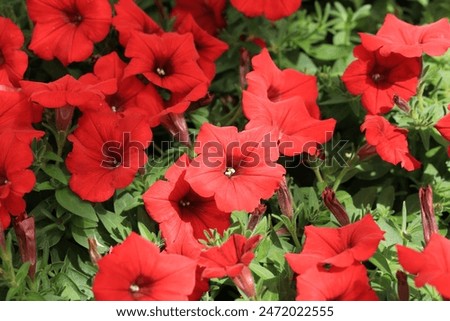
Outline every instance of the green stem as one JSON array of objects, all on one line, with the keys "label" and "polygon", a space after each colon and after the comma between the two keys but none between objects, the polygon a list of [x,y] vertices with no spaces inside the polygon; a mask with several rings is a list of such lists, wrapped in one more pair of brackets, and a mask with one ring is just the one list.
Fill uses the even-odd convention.
[{"label": "green stem", "polygon": [[333,185],[333,190],[336,191],[339,187],[343,179],[348,172],[353,169],[358,161],[359,158],[358,157],[355,153],[352,158],[350,160],[348,164],[348,166],[344,167],[342,171],[340,172]]},{"label": "green stem", "polygon": [[312,167],[312,169],[316,177],[316,178],[320,184],[321,183],[325,181],[324,180],[319,167]]}]

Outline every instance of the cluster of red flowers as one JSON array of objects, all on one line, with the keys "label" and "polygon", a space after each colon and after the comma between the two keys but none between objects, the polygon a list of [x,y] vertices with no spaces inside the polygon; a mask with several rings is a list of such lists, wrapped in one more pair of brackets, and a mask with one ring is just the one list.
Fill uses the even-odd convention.
[{"label": "cluster of red flowers", "polygon": [[[408,171],[418,169],[422,164],[409,153],[407,138],[407,131],[392,124],[382,116],[390,111],[395,104],[405,111],[409,112],[408,100],[416,93],[422,70],[422,53],[432,56],[443,55],[450,46],[450,25],[446,18],[431,24],[420,26],[411,25],[397,18],[392,14],[388,14],[382,26],[375,35],[360,33],[361,45],[354,48],[354,55],[357,59],[348,66],[343,75],[342,79],[349,92],[354,95],[361,95],[361,102],[368,114],[360,129],[365,132],[367,144],[375,148],[377,153],[384,161],[394,164],[399,164]],[[448,126],[448,117],[437,124],[437,128],[443,133]]]}]

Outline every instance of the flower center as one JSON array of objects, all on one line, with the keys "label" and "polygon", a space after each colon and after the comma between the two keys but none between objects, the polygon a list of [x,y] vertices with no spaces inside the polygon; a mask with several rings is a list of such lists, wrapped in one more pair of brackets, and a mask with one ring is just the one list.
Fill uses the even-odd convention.
[{"label": "flower center", "polygon": [[227,167],[224,173],[225,176],[229,177],[233,176],[236,172],[236,170],[232,167]]},{"label": "flower center", "polygon": [[384,78],[384,76],[382,74],[378,73],[373,73],[371,77],[374,82],[377,83],[383,80]]},{"label": "flower center", "polygon": [[5,63],[5,59],[2,51],[0,51],[0,66],[4,64]]},{"label": "flower center", "polygon": [[4,177],[0,176],[0,186],[7,185],[9,181]]},{"label": "flower center", "polygon": [[164,69],[160,67],[157,67],[156,69],[156,73],[161,77],[167,76],[166,75],[166,73]]},{"label": "flower center", "polygon": [[123,148],[119,141],[107,141],[102,147],[102,153],[104,157],[100,166],[105,167],[110,169],[114,169],[120,166],[121,166],[122,162],[123,152]]},{"label": "flower center", "polygon": [[140,290],[139,286],[135,284],[131,284],[129,289],[131,289],[129,290],[133,293],[136,293],[140,291]]},{"label": "flower center", "polygon": [[184,200],[180,200],[179,203],[182,207],[186,207],[190,205],[191,203],[188,201]]},{"label": "flower center", "polygon": [[71,23],[78,26],[81,22],[82,22],[83,18],[78,12],[66,12],[66,13],[69,23]]}]

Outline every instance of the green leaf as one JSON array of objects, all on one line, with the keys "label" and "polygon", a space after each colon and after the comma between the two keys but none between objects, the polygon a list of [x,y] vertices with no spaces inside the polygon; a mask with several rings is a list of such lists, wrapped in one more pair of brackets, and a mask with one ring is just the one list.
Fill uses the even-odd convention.
[{"label": "green leaf", "polygon": [[61,168],[56,165],[52,164],[48,164],[44,167],[42,167],[42,169],[46,174],[52,178],[56,179],[56,180],[65,185],[69,184],[68,183],[68,180],[66,175],[64,173]]},{"label": "green leaf", "polygon": [[140,205],[140,201],[132,196],[132,195],[128,193],[124,193],[124,194],[117,198],[114,202],[114,209],[116,214],[119,215],[123,212],[131,209],[136,207]]},{"label": "green leaf", "polygon": [[83,201],[68,188],[64,188],[56,190],[55,195],[57,201],[60,206],[72,213],[76,215],[90,220],[98,223],[98,218],[94,209],[91,203],[86,201]]}]

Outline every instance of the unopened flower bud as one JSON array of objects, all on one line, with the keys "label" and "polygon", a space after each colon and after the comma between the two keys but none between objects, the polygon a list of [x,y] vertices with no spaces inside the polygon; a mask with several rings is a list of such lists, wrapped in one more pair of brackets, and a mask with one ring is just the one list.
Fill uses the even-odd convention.
[{"label": "unopened flower bud", "polygon": [[237,287],[248,297],[251,298],[255,298],[256,294],[256,289],[254,279],[250,269],[248,266],[244,266],[242,270],[237,276],[232,278],[232,280],[236,286]]},{"label": "unopened flower bud", "polygon": [[251,215],[250,216],[247,227],[250,230],[254,230],[254,229],[264,213],[266,212],[267,206],[263,204],[259,204],[255,209],[253,212],[249,213]]},{"label": "unopened flower bud", "polygon": [[35,274],[36,268],[36,247],[35,228],[35,224],[34,217],[29,217],[25,212],[16,218],[14,222],[14,228],[19,247],[22,263],[30,262],[29,275],[33,279]]},{"label": "unopened flower bud", "polygon": [[397,284],[398,297],[400,301],[408,301],[409,299],[409,287],[407,281],[407,276],[404,272],[400,270],[396,272]]},{"label": "unopened flower bud", "polygon": [[370,145],[366,143],[366,144],[361,147],[357,152],[357,154],[360,160],[363,161],[373,156],[377,155],[376,148],[375,146],[371,145]]},{"label": "unopened flower bud", "polygon": [[97,249],[97,242],[95,238],[88,238],[89,252],[90,257],[91,261],[94,265],[97,265],[97,263],[102,257],[99,253]]},{"label": "unopened flower bud", "polygon": [[291,193],[288,186],[287,187],[287,182],[285,176],[283,176],[282,180],[281,180],[279,188],[277,191],[278,204],[282,213],[283,214],[290,218],[293,217],[293,202]]},{"label": "unopened flower bud", "polygon": [[162,117],[161,118],[161,122],[164,127],[171,133],[174,138],[183,144],[189,147],[191,146],[189,135],[188,127],[183,113],[181,114],[175,114],[171,113]]},{"label": "unopened flower bud", "polygon": [[395,94],[393,97],[393,100],[396,105],[403,111],[407,113],[409,113],[411,109],[407,101],[405,100],[401,97]]},{"label": "unopened flower bud", "polygon": [[1,222],[0,223],[0,247],[3,249],[5,249],[6,244],[5,242],[5,238],[3,226]]},{"label": "unopened flower bud", "polygon": [[421,208],[421,216],[423,228],[425,242],[427,245],[433,233],[438,233],[438,227],[436,221],[433,204],[433,194],[431,186],[427,186],[419,189],[419,197]]},{"label": "unopened flower bud", "polygon": [[350,224],[350,220],[346,211],[342,204],[337,200],[335,193],[330,187],[326,187],[322,194],[322,198],[326,206],[336,218],[342,227],[343,226]]},{"label": "unopened flower bud", "polygon": [[71,106],[65,106],[60,108],[55,109],[55,116],[56,128],[59,132],[60,131],[66,132],[70,126],[71,125],[75,107]]}]

